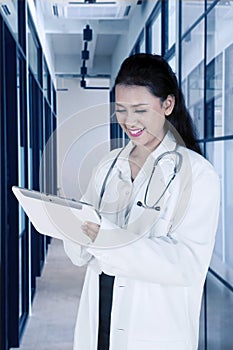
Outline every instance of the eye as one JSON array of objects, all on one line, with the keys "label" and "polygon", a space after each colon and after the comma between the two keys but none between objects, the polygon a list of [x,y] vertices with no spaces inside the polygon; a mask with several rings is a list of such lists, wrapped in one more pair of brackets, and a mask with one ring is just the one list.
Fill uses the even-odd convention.
[{"label": "eye", "polygon": [[124,109],[116,109],[116,113],[123,113],[127,111]]},{"label": "eye", "polygon": [[135,110],[135,113],[142,114],[147,112],[147,110],[143,109],[144,110],[139,109],[141,110]]}]

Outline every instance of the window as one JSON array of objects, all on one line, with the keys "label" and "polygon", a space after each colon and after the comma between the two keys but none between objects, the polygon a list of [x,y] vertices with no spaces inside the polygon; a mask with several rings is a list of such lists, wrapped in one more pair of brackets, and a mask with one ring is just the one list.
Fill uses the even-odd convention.
[{"label": "window", "polygon": [[151,26],[151,53],[156,54],[161,54],[161,34],[162,36],[161,29],[161,13],[159,13],[157,17],[155,19]]},{"label": "window", "polygon": [[207,65],[206,70],[206,136],[211,137],[215,136],[215,137],[223,135],[223,122],[224,124],[223,115],[223,101],[222,97],[223,79],[223,69],[222,71],[223,58],[222,53],[216,57],[211,60]]},{"label": "window", "polygon": [[193,119],[196,130],[197,130],[198,138],[201,139],[204,137],[204,34],[204,21],[201,21],[196,27],[183,38],[182,45],[182,88],[185,98],[187,107]]},{"label": "window", "polygon": [[233,218],[232,214],[233,210],[233,201],[232,203],[233,193],[232,181],[233,167],[232,159],[233,149],[233,140],[223,140],[225,141],[208,142],[206,146],[207,153],[207,157],[212,163],[219,174],[222,186],[221,208],[218,229],[216,238],[216,242],[214,251],[216,256],[232,270],[233,262],[232,250],[233,244],[233,234],[232,236]]},{"label": "window", "polygon": [[205,4],[205,0],[192,0],[188,1],[181,1],[182,11],[182,19],[181,17],[182,23],[182,34],[184,34],[195,22],[204,12]]},{"label": "window", "polygon": [[232,34],[233,8],[229,6],[229,2],[223,2],[221,1],[207,14],[207,55],[206,59],[207,63],[207,75],[206,80],[207,84],[206,88],[207,100],[207,106],[210,120],[211,117],[212,123],[208,120],[207,136],[218,136],[233,135],[232,108],[232,88],[233,84],[232,69],[233,50],[232,45],[233,41]]},{"label": "window", "polygon": [[36,79],[39,79],[39,65],[40,61],[39,46],[31,20],[29,15],[28,28],[28,59],[29,65]]},{"label": "window", "polygon": [[232,66],[233,58],[233,44],[231,44],[225,51],[225,73],[224,71],[225,77],[225,90],[224,95],[225,99],[224,102],[225,110],[224,114],[225,118],[224,125],[224,134],[227,135],[232,135],[233,133],[233,120],[232,116],[233,106],[233,100],[232,96],[233,86],[233,64]]},{"label": "window", "polygon": [[176,56],[175,55],[173,56],[169,59],[168,58],[168,62],[172,69],[175,74],[176,72]]},{"label": "window", "polygon": [[178,4],[177,0],[168,0],[168,49],[169,49],[175,44],[176,38],[176,22],[177,8],[177,4]]},{"label": "window", "polygon": [[154,54],[161,54],[162,52],[162,32],[161,9],[161,5],[157,4],[148,22],[146,27],[147,43],[147,52]]}]

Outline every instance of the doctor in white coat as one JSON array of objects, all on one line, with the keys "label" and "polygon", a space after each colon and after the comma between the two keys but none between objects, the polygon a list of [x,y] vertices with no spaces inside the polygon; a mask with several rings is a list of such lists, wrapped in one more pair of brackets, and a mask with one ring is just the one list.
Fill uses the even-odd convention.
[{"label": "doctor in white coat", "polygon": [[69,241],[64,242],[65,251],[76,265],[88,265],[80,303],[74,338],[74,350],[197,350],[198,344],[199,318],[203,288],[214,245],[219,209],[219,179],[210,163],[200,155],[200,150],[195,140],[192,124],[174,73],[164,59],[157,55],[137,54],[126,59],[123,63],[116,79],[116,114],[118,122],[129,137],[130,141],[124,149],[111,151],[95,170],[83,199],[100,211],[101,217],[100,225],[87,221],[82,228],[84,233],[92,239],[93,243],[85,247]]}]

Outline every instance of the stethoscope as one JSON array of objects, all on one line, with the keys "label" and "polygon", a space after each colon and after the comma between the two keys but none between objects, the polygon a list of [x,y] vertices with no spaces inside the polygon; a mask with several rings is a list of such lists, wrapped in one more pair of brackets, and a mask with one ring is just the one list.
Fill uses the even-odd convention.
[{"label": "stethoscope", "polygon": [[[163,153],[155,159],[151,174],[149,178],[145,192],[143,203],[140,201],[137,202],[137,205],[146,209],[152,209],[157,211],[161,211],[161,207],[157,205],[159,202],[163,197],[173,181],[180,170],[182,165],[182,161],[183,159],[181,154],[177,150],[177,144],[175,148],[175,149],[171,151],[167,151]],[[176,159],[173,170],[173,173],[170,179],[164,189],[162,193],[159,197],[154,203],[153,205],[148,205],[147,202],[147,198],[151,182],[155,171],[160,161],[164,158],[168,156],[173,156],[171,155],[175,155]],[[104,179],[100,193],[100,197],[98,205],[98,210],[100,209],[102,201],[106,187],[107,182],[110,175],[120,155],[124,150],[126,146],[118,153],[118,154],[113,161]]]}]

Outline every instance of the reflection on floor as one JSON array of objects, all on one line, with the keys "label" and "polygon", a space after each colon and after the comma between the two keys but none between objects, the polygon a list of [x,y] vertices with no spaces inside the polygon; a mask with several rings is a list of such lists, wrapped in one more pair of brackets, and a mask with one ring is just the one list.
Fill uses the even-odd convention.
[{"label": "reflection on floor", "polygon": [[85,268],[74,266],[64,252],[62,242],[58,240],[53,239],[48,252],[47,261],[44,267],[42,275],[37,281],[37,291],[33,303],[32,310],[32,314],[29,318],[21,342],[20,350],[72,350],[73,336],[75,321],[85,272]]},{"label": "reflection on floor", "polygon": [[[75,267],[64,253],[62,242],[57,240],[53,239],[48,251],[47,261],[44,267],[42,277],[38,278],[37,285],[37,290],[32,308],[32,314],[29,319],[21,343],[20,350],[72,350],[73,335],[76,316],[85,272],[85,268]],[[207,281],[207,335],[208,345],[206,349],[204,345],[204,332],[205,328],[204,321],[204,309],[202,308],[201,316],[199,350],[229,350],[233,350],[233,293],[229,290],[211,274],[208,274]]]}]

